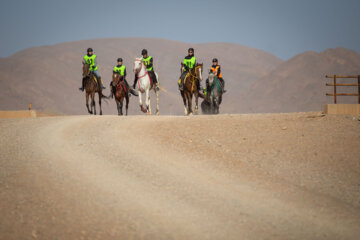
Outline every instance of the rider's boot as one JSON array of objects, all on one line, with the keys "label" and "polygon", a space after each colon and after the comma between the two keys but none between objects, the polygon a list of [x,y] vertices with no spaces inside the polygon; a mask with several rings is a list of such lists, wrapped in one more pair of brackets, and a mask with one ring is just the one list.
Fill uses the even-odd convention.
[{"label": "rider's boot", "polygon": [[205,98],[204,92],[203,94],[201,91],[202,88],[200,83],[198,80],[196,83],[199,96],[202,98]]},{"label": "rider's boot", "polygon": [[100,81],[99,81],[101,85],[101,89],[105,89],[105,87],[103,85],[102,78],[100,76]]},{"label": "rider's boot", "polygon": [[85,79],[84,77],[82,80],[82,87],[78,89],[81,91],[84,91]]},{"label": "rider's boot", "polygon": [[155,86],[155,90],[157,91],[161,90],[159,88],[159,82],[157,80],[155,72],[152,72],[152,76],[151,76],[153,79]]},{"label": "rider's boot", "polygon": [[106,89],[105,88],[103,85],[101,77],[100,76],[98,80],[97,78],[98,82],[98,85],[99,89],[104,90],[102,89]]},{"label": "rider's boot", "polygon": [[134,96],[138,96],[138,95],[134,89],[133,87],[132,89],[131,85],[130,87],[126,79],[124,80],[125,82],[125,84],[127,88],[129,91],[129,95],[130,97],[132,93]]}]

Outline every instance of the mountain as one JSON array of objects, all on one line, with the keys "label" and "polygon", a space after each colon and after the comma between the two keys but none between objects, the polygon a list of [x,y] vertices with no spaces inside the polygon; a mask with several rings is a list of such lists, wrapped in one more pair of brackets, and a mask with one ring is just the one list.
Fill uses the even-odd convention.
[{"label": "mountain", "polygon": [[[333,97],[326,97],[325,93],[333,93],[333,87],[325,86],[326,82],[332,83],[332,79],[326,79],[325,75],[360,75],[360,55],[354,51],[339,47],[335,49],[329,49],[320,53],[310,51],[300,54],[281,64],[268,74],[264,76],[252,83],[248,90],[243,92],[239,98],[239,102],[244,102],[247,104],[240,104],[238,108],[233,108],[233,111],[251,113],[274,112],[293,112],[322,110],[324,104],[333,103]],[[338,103],[357,103],[357,97],[351,97],[346,96],[342,97],[338,97]],[[357,87],[337,87],[338,93],[343,92],[358,92]],[[338,83],[357,83],[357,79],[339,79]]]},{"label": "mountain", "polygon": [[[142,49],[147,48],[150,55],[154,57],[154,66],[159,75],[161,84],[167,91],[160,93],[160,114],[183,114],[183,103],[176,85],[180,74],[180,63],[186,54],[189,47],[194,47],[197,62],[203,62],[205,67],[203,75],[207,77],[207,72],[210,67],[212,58],[217,57],[222,67],[223,75],[226,81],[228,91],[222,105],[222,112],[238,112],[239,104],[238,99],[255,81],[267,75],[284,61],[264,51],[240,45],[227,43],[213,43],[195,44],[159,39],[133,38],[116,38],[114,39],[97,39],[63,43],[50,46],[43,46],[26,49],[6,58],[0,58],[0,110],[17,110],[26,109],[29,103],[32,103],[34,109],[69,114],[87,114],[84,94],[77,89],[81,86],[82,58],[88,47],[92,47],[98,57],[99,71],[107,88],[105,92],[106,95],[110,93],[108,86],[111,80],[112,69],[118,57],[122,57],[128,73],[127,80],[131,85],[135,76],[132,72],[134,57],[139,57]],[[103,114],[117,114],[114,100],[110,100],[108,104],[103,103]],[[129,114],[142,114],[139,110],[137,97],[132,96],[129,107]],[[155,104],[153,93],[152,95],[152,104]]]}]

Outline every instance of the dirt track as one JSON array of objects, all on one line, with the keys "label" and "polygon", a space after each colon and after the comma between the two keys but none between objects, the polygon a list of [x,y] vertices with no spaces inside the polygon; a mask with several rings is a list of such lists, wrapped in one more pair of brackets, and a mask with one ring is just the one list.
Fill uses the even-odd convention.
[{"label": "dirt track", "polygon": [[136,116],[123,117],[111,116],[81,116],[23,119],[0,119],[0,239],[358,239],[360,232],[360,117],[340,116],[323,116],[319,113],[300,113],[296,114],[236,115],[181,117],[164,116],[158,117]]}]

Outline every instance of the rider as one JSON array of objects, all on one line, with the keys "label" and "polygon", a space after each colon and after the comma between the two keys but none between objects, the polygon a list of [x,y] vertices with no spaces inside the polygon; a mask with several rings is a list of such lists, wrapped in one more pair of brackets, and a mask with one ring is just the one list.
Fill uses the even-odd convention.
[{"label": "rider", "polygon": [[[218,60],[217,58],[213,58],[212,62],[213,64],[210,69],[210,72],[213,72],[217,78],[218,78],[221,83],[222,87],[222,92],[224,93],[226,92],[225,87],[225,83],[223,78],[222,77],[221,71],[221,67],[222,66],[218,65]],[[208,78],[206,81],[207,88],[208,88],[209,88],[208,83]],[[206,89],[208,90],[210,89],[208,89]]]},{"label": "rider", "polygon": [[[134,89],[130,87],[126,79],[126,69],[125,65],[121,64],[123,63],[123,59],[122,58],[118,58],[117,61],[118,64],[113,68],[113,73],[118,73],[120,76],[120,81],[124,80],[126,87],[129,91],[129,96],[130,94],[130,93],[136,96],[137,96],[137,94],[134,90]],[[111,90],[111,96],[112,98],[115,93],[116,89],[116,86],[113,86],[111,82],[110,84]]]},{"label": "rider", "polygon": [[[180,78],[179,86],[179,90],[182,91],[183,89],[183,83],[186,76],[189,72],[195,68],[196,63],[196,59],[194,55],[194,50],[193,48],[189,48],[188,51],[188,55],[186,56],[185,57],[183,61],[183,71]],[[196,81],[198,91],[200,88],[200,81]],[[200,92],[198,93],[202,96],[203,96]]]},{"label": "rider", "polygon": [[[87,55],[84,56],[83,59],[82,63],[84,64],[88,64],[90,67],[90,71],[96,76],[99,88],[101,89],[105,89],[102,82],[101,77],[98,72],[98,68],[96,58],[97,57],[94,53],[93,55],[93,50],[92,48],[88,48],[87,51]],[[83,78],[82,85],[82,87],[78,89],[84,92],[84,80]]]},{"label": "rider", "polygon": [[[147,72],[148,72],[151,79],[155,85],[157,92],[159,89],[159,84],[157,80],[156,75],[154,71],[153,62],[153,58],[152,56],[148,56],[148,53],[146,49],[143,49],[141,53],[143,57],[142,60],[145,66],[146,66]],[[134,89],[138,79],[138,78],[136,73],[135,76],[133,87]]]}]

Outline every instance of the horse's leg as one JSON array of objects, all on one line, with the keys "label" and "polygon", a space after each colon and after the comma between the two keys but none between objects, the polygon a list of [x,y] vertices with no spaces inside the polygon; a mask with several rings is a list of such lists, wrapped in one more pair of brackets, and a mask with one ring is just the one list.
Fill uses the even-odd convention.
[{"label": "horse's leg", "polygon": [[98,93],[99,97],[99,105],[100,111],[100,115],[102,115],[102,108],[101,104],[102,96],[101,97],[102,93],[100,92]]},{"label": "horse's leg", "polygon": [[148,88],[146,91],[146,100],[145,98],[146,106],[147,114],[150,114],[151,116],[151,112],[150,97],[150,91]]},{"label": "horse's leg", "polygon": [[127,94],[126,99],[126,107],[125,105],[126,109],[126,117],[128,114],[128,107],[129,101],[129,97]]},{"label": "horse's leg", "polygon": [[92,114],[92,111],[90,111],[88,102],[89,100],[89,93],[86,92],[86,106],[89,114]]},{"label": "horse's leg", "polygon": [[189,99],[188,103],[189,107],[189,115],[192,115],[193,114],[192,107],[192,95],[193,94],[189,93]]},{"label": "horse's leg", "polygon": [[92,105],[94,109],[94,115],[96,115],[96,111],[95,98],[95,92],[93,92],[91,93]]},{"label": "horse's leg", "polygon": [[184,93],[184,90],[183,92],[182,90],[181,95],[183,99],[184,107],[184,114],[187,115],[188,114],[187,110],[186,101],[186,97]]},{"label": "horse's leg", "polygon": [[156,91],[155,89],[156,99],[156,115],[159,115],[159,91]]},{"label": "horse's leg", "polygon": [[139,101],[140,110],[145,113],[146,111],[147,110],[143,107],[142,100],[142,95],[141,91],[138,91],[138,95]]},{"label": "horse's leg", "polygon": [[114,100],[116,101],[116,105],[118,113],[118,115],[120,115],[119,108],[119,101],[118,100]]},{"label": "horse's leg", "polygon": [[123,115],[122,109],[123,107],[123,99],[120,99],[120,105],[119,103],[120,106],[119,107],[120,111],[120,115]]},{"label": "horse's leg", "polygon": [[198,96],[199,98],[198,92],[195,92],[195,110],[194,111],[197,116],[198,114]]}]

